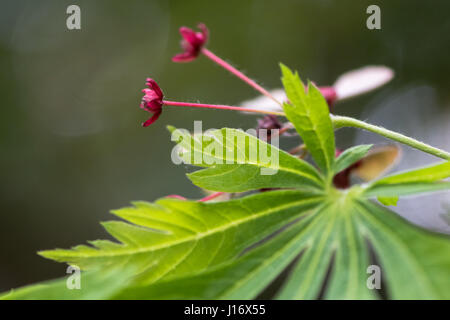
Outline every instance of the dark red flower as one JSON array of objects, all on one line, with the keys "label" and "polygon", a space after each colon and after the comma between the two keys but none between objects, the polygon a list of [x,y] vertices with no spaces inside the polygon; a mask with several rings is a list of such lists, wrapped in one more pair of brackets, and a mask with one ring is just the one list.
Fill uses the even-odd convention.
[{"label": "dark red flower", "polygon": [[257,120],[258,124],[257,129],[264,129],[268,130],[275,129],[280,129],[282,128],[282,124],[279,122],[278,118],[274,115],[267,115],[260,119]]},{"label": "dark red flower", "polygon": [[208,40],[208,35],[209,33],[207,27],[202,23],[197,26],[202,31],[198,32],[186,27],[180,27],[179,31],[182,37],[181,45],[183,52],[174,56],[171,61],[178,62],[188,62],[194,60],[199,54],[202,48]]},{"label": "dark red flower", "polygon": [[152,113],[154,115],[142,124],[145,127],[149,126],[157,120],[162,112],[163,100],[163,93],[157,83],[151,78],[147,78],[146,84],[149,87],[141,91],[145,94],[141,101],[140,108]]},{"label": "dark red flower", "polygon": [[258,124],[257,128],[258,132],[258,136],[259,138],[260,129],[264,129],[267,130],[267,135],[266,137],[267,141],[271,141],[271,133],[273,129],[278,129],[278,130],[282,128],[282,124],[279,122],[278,118],[274,115],[267,115],[260,119],[257,120]]},{"label": "dark red flower", "polygon": [[[333,179],[333,183],[336,187],[341,189],[345,189],[350,187],[350,177],[352,173],[352,171],[356,169],[361,165],[362,161],[363,160],[358,161],[342,171],[336,174]],[[336,149],[335,157],[336,156],[337,157],[344,151],[337,149]]]}]

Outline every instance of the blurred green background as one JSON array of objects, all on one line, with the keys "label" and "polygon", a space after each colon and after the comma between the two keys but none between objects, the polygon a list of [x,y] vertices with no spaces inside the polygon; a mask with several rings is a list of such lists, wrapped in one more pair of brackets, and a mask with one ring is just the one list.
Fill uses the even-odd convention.
[{"label": "blurred green background", "polygon": [[[321,85],[331,84],[343,72],[369,64],[389,65],[397,73],[394,81],[382,89],[339,105],[335,113],[361,117],[422,139],[439,147],[450,149],[449,65],[450,1],[399,1],[327,0],[289,1],[285,0],[171,1],[64,1],[11,1],[1,1],[0,20],[0,153],[1,182],[0,209],[0,291],[37,281],[65,275],[65,266],[44,259],[36,255],[37,250],[70,246],[94,239],[108,237],[98,222],[112,218],[108,210],[128,205],[131,200],[152,200],[172,193],[194,198],[202,194],[184,175],[189,168],[172,164],[170,154],[173,146],[165,126],[169,124],[192,130],[194,120],[203,120],[203,128],[237,127],[247,129],[256,125],[256,117],[225,111],[167,108],[155,124],[145,130],[139,124],[150,116],[138,108],[146,77],[151,76],[157,80],[170,100],[232,104],[257,96],[253,90],[203,57],[189,64],[173,64],[170,57],[180,51],[178,28],[183,25],[193,27],[200,21],[208,25],[211,35],[209,48],[270,89],[280,87],[278,61],[298,70],[303,78],[309,78]],[[449,230],[444,218],[450,208],[439,204],[449,199],[448,193],[434,202],[433,216],[430,205],[409,216],[420,204],[407,202],[399,207],[411,221],[442,232]],[[347,147],[356,142],[383,142],[377,137],[360,135],[353,130],[339,132],[338,146]],[[371,3],[381,6],[382,30],[366,29],[366,9]],[[66,9],[71,3],[81,6],[81,30],[67,30],[66,25]],[[407,150],[403,162],[410,166],[431,161]]]}]

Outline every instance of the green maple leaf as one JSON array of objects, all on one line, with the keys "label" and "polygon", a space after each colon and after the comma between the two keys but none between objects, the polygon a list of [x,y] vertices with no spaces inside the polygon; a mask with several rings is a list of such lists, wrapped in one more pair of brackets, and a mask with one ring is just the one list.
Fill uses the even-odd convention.
[{"label": "green maple leaf", "polygon": [[[390,299],[450,299],[450,240],[448,236],[427,231],[411,224],[390,210],[373,202],[377,198],[390,205],[400,196],[450,189],[450,183],[444,180],[450,176],[450,162],[392,175],[364,185],[357,185],[347,190],[337,190],[332,183],[333,176],[362,158],[371,146],[358,146],[348,150],[335,160],[334,131],[326,102],[312,83],[306,91],[297,74],[282,65],[283,83],[290,102],[284,105],[285,113],[303,139],[318,168],[288,154],[239,130],[224,129],[196,136],[184,133],[178,135],[182,159],[188,162],[198,158],[196,165],[204,168],[188,175],[192,182],[205,189],[227,192],[241,192],[269,188],[283,189],[254,194],[226,202],[210,203],[165,199],[153,203],[139,202],[133,207],[114,211],[124,222],[113,221],[104,224],[105,228],[118,242],[99,240],[91,242],[91,246],[78,246],[68,250],[59,249],[40,253],[47,258],[76,265],[95,274],[100,267],[113,270],[126,266],[134,271],[126,277],[126,285],[115,287],[103,297],[116,299],[254,299],[291,264],[292,269],[275,297],[282,299],[313,299],[321,296],[332,299],[370,299],[380,297],[370,285],[370,266],[377,265],[384,280],[382,288]],[[42,298],[51,297],[62,288],[62,280],[51,285],[26,287],[6,295],[9,299]],[[280,155],[277,162],[262,161],[251,156],[250,147]],[[229,151],[221,138],[228,132],[248,143]],[[225,163],[227,151],[234,154],[232,163]],[[263,169],[276,170],[275,174],[261,175]],[[204,141],[219,141],[214,147]]]}]

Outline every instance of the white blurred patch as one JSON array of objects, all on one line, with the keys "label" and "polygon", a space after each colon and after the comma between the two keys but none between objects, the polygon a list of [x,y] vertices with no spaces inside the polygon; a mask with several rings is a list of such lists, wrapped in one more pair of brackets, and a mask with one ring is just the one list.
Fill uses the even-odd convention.
[{"label": "white blurred patch", "polygon": [[[255,98],[248,100],[242,102],[239,106],[246,108],[250,108],[262,110],[283,112],[282,107],[273,100],[263,95],[262,95]],[[283,102],[287,100],[286,94],[283,89],[275,89],[269,92],[277,101]]]},{"label": "white blurred patch", "polygon": [[[368,66],[347,72],[338,77],[333,86],[337,93],[337,101],[361,95],[376,89],[388,83],[394,76],[394,71],[388,67],[382,66]],[[246,108],[251,108],[272,111],[283,111],[281,106],[266,96],[258,96],[258,97],[242,102],[239,106]],[[286,95],[283,89],[275,89],[269,92],[279,101],[287,101]]]},{"label": "white blurred patch", "polygon": [[367,66],[362,68],[347,72],[341,75],[335,82],[333,86],[336,91],[338,100],[346,99],[369,92],[389,82],[394,76],[393,70],[384,66]]}]

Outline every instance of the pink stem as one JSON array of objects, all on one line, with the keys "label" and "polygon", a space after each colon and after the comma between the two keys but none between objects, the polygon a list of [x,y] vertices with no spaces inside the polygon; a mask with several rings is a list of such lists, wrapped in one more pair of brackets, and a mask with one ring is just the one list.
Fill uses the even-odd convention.
[{"label": "pink stem", "polygon": [[210,59],[230,72],[235,75],[248,84],[261,93],[274,101],[278,104],[280,105],[282,104],[269,93],[269,92],[259,85],[253,80],[249,78],[241,72],[222,59],[217,56],[206,48],[202,48],[201,52]]},{"label": "pink stem", "polygon": [[208,196],[198,200],[200,202],[205,202],[211,200],[220,196],[226,192],[217,192],[215,193],[214,193]]},{"label": "pink stem", "polygon": [[179,195],[173,194],[171,195],[167,195],[166,198],[173,198],[181,200],[187,200],[186,198]]},{"label": "pink stem", "polygon": [[235,110],[245,112],[249,112],[267,114],[271,114],[281,116],[285,116],[285,114],[281,112],[277,112],[264,110],[253,109],[233,106],[222,105],[206,104],[194,103],[190,103],[171,101],[164,100],[162,104],[170,106],[188,107],[207,108],[214,109],[231,110]]}]

